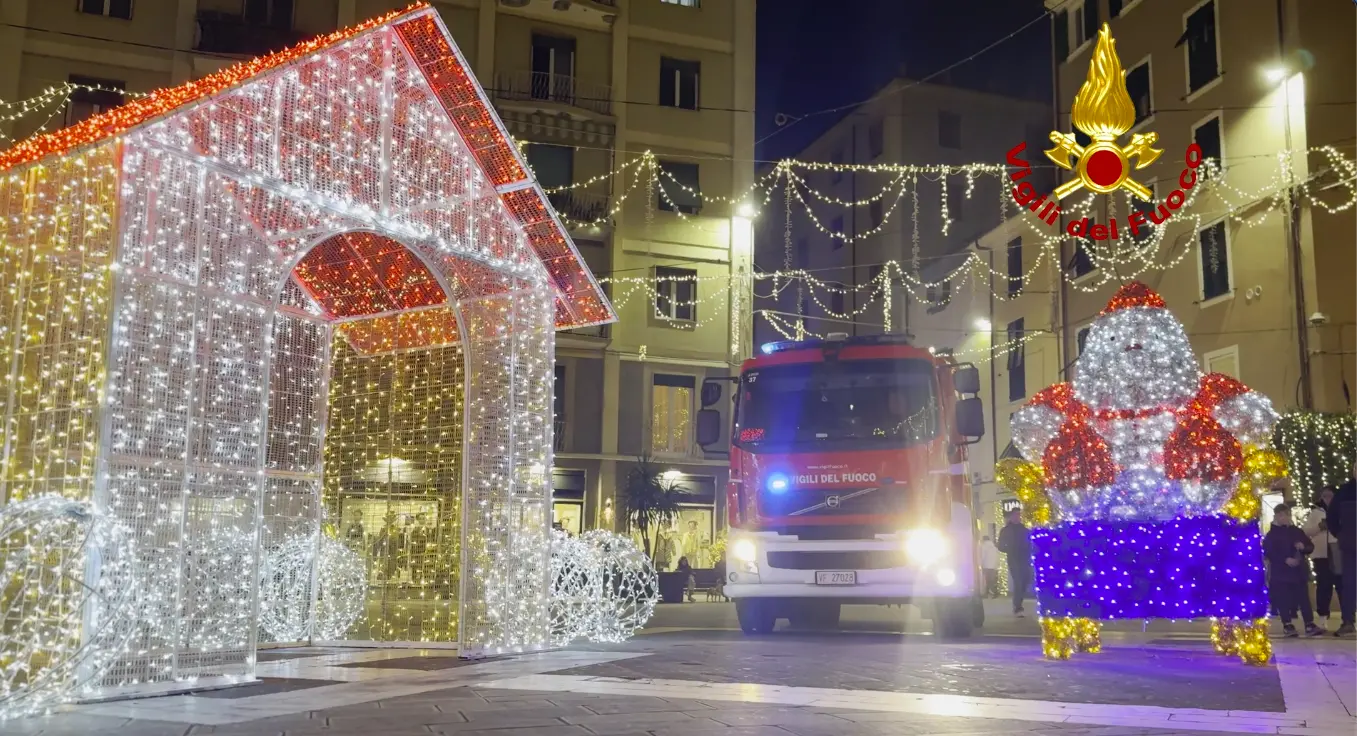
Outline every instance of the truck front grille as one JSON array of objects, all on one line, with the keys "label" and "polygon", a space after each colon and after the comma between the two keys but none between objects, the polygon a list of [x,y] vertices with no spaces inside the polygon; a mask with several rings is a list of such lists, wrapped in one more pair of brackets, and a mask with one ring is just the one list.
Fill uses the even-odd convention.
[{"label": "truck front grille", "polygon": [[894,568],[906,566],[905,553],[891,550],[860,550],[858,551],[771,551],[766,554],[769,567],[777,569],[802,570],[869,570]]}]

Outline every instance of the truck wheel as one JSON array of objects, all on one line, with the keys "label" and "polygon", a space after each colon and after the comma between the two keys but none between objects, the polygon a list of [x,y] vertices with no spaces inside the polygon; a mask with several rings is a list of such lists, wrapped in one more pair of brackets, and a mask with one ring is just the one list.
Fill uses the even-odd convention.
[{"label": "truck wheel", "polygon": [[776,618],[773,607],[769,602],[757,599],[735,600],[735,608],[742,632],[748,635],[768,634],[772,633],[776,623]]},{"label": "truck wheel", "polygon": [[789,618],[791,625],[797,628],[810,629],[838,629],[841,613],[841,606],[838,602],[816,601],[805,601],[797,604]]},{"label": "truck wheel", "polygon": [[933,619],[935,634],[942,639],[952,640],[969,638],[972,634],[974,628],[975,614],[972,599],[940,599],[935,602],[934,608]]}]

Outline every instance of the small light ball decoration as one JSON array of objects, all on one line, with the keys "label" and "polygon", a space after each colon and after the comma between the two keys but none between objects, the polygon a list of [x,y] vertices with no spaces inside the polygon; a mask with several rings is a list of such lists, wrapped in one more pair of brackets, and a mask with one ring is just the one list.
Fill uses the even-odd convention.
[{"label": "small light ball decoration", "polygon": [[599,579],[598,571],[603,567],[598,548],[579,537],[570,535],[561,530],[552,529],[550,566],[551,584],[550,611],[552,642],[554,646],[565,646],[578,639],[587,637],[591,632],[600,597],[595,590]]},{"label": "small light ball decoration", "polygon": [[[327,534],[297,536],[265,554],[260,583],[260,625],[276,642],[329,641],[340,641],[361,614],[366,592],[366,570],[361,558],[341,542]],[[313,574],[316,586],[314,611],[312,605],[312,586]]]},{"label": "small light ball decoration", "polygon": [[367,592],[367,572],[362,558],[339,540],[328,535],[321,535],[318,556],[318,567],[316,572],[317,590],[312,628],[312,639],[319,641],[341,641],[362,614]]},{"label": "small light ball decoration", "polygon": [[652,560],[627,537],[607,530],[591,530],[581,535],[582,539],[597,550],[599,565],[599,581],[596,590],[599,603],[588,638],[593,642],[618,643],[625,641],[644,626],[653,614],[659,595],[658,577]]},{"label": "small light ball decoration", "polygon": [[1024,516],[1031,527],[1034,581],[1042,622],[1044,655],[1057,659],[1100,651],[1100,621],[1124,618],[1212,618],[1215,649],[1253,664],[1265,663],[1270,655],[1266,637],[1267,596],[1258,524],[1259,493],[1287,472],[1285,462],[1278,452],[1264,446],[1278,418],[1269,401],[1226,374],[1201,374],[1185,331],[1156,292],[1134,281],[1120,288],[1093,324],[1071,383],[1056,384],[1037,393],[1012,419],[1014,443],[1029,463],[1007,460],[995,468],[998,479],[1022,499]]},{"label": "small light ball decoration", "polygon": [[5,622],[0,631],[0,720],[42,712],[96,686],[126,649],[142,625],[141,586],[137,585],[132,536],[126,527],[87,504],[51,494],[10,504],[0,510],[0,621]]},{"label": "small light ball decoration", "polygon": [[578,639],[602,643],[619,643],[627,640],[651,618],[658,600],[658,577],[652,561],[627,537],[605,530],[592,530],[573,538],[559,531],[553,531],[551,563],[552,586],[551,595],[552,641],[559,647]]}]

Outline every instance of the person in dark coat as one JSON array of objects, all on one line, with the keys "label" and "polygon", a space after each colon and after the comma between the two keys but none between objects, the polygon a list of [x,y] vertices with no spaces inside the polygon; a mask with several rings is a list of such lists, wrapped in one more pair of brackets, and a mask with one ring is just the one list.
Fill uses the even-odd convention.
[{"label": "person in dark coat", "polygon": [[1353,477],[1338,489],[1329,505],[1329,509],[1326,515],[1326,525],[1336,540],[1339,554],[1339,600],[1341,615],[1341,625],[1335,632],[1335,636],[1349,636],[1354,634],[1354,618],[1357,614],[1357,463],[1353,469]]},{"label": "person in dark coat", "polygon": [[1030,532],[1022,522],[1020,509],[1014,509],[1008,513],[1007,523],[1000,532],[997,545],[999,550],[1006,554],[1009,573],[1009,581],[1015,617],[1024,617],[1024,602],[1033,578],[1033,568],[1031,558]]},{"label": "person in dark coat", "polygon": [[1272,525],[1263,541],[1264,557],[1268,567],[1268,586],[1281,619],[1286,638],[1294,638],[1300,636],[1292,622],[1298,607],[1308,636],[1319,636],[1327,633],[1315,623],[1308,587],[1309,569],[1306,557],[1315,550],[1313,543],[1301,528],[1292,525],[1291,506],[1283,503],[1274,508]]}]

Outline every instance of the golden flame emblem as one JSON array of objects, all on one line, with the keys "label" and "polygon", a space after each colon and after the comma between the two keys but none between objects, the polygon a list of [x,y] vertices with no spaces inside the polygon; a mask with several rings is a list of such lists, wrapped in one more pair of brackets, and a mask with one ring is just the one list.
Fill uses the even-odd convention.
[{"label": "golden flame emblem", "polygon": [[1149,202],[1153,195],[1150,189],[1130,178],[1130,158],[1136,157],[1136,170],[1152,164],[1163,152],[1152,147],[1158,140],[1157,133],[1135,133],[1125,147],[1118,145],[1117,139],[1135,125],[1135,106],[1127,90],[1124,71],[1115,49],[1115,41],[1111,38],[1109,25],[1104,23],[1099,33],[1086,80],[1075,97],[1071,114],[1072,124],[1091,138],[1089,146],[1081,146],[1072,133],[1052,132],[1050,138],[1055,147],[1044,152],[1057,165],[1077,173],[1075,178],[1057,187],[1053,194],[1058,201],[1081,187],[1103,195],[1123,188]]}]

